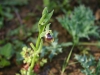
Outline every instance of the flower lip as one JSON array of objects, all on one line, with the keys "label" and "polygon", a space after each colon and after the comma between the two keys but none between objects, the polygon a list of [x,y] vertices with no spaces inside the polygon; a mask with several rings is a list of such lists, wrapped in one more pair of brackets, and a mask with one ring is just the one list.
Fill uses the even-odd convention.
[{"label": "flower lip", "polygon": [[49,43],[53,42],[54,40],[54,39],[50,33],[47,33],[45,36],[45,41]]},{"label": "flower lip", "polygon": [[53,38],[50,33],[47,33],[45,36],[46,39],[48,40],[52,40]]}]

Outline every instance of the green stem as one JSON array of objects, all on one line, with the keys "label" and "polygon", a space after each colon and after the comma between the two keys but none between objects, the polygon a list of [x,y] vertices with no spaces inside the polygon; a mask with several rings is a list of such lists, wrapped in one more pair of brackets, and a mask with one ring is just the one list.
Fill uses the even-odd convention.
[{"label": "green stem", "polygon": [[69,54],[62,68],[61,75],[63,75],[64,71],[65,71],[66,67],[67,66],[71,56],[74,46],[75,45],[73,45]]},{"label": "green stem", "polygon": [[74,46],[75,45],[73,45],[70,52],[66,61],[66,63],[68,63],[72,53]]},{"label": "green stem", "polygon": [[80,45],[90,45],[95,46],[99,44],[100,43],[91,43],[85,42],[81,42],[77,44]]},{"label": "green stem", "polygon": [[41,41],[40,34],[39,34],[36,44],[36,49],[38,50],[40,42]]},{"label": "green stem", "polygon": [[35,56],[32,60],[31,64],[28,71],[27,75],[32,75],[32,70],[35,64]]},{"label": "green stem", "polygon": [[43,40],[41,38],[41,41],[40,41],[38,50],[35,50],[34,55],[32,59],[31,64],[29,69],[29,73],[26,75],[31,75],[33,68],[37,60],[36,61],[37,57],[38,53],[39,54],[41,49],[42,49],[43,44]]},{"label": "green stem", "polygon": [[40,48],[39,47],[39,45],[41,41],[40,34],[44,31],[45,27],[45,25],[44,25],[39,32],[39,34],[36,44],[36,49]]}]

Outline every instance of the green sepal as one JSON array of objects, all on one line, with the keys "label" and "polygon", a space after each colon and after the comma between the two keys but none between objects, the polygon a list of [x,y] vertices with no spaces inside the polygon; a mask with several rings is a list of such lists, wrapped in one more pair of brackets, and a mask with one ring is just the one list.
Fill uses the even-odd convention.
[{"label": "green sepal", "polygon": [[51,23],[50,23],[46,25],[46,31],[49,30],[50,26]]},{"label": "green sepal", "polygon": [[41,19],[40,19],[38,24],[41,25],[43,25],[43,22],[46,16],[46,14],[42,15]]},{"label": "green sepal", "polygon": [[46,34],[46,32],[42,32],[40,35],[40,38],[44,37]]},{"label": "green sepal", "polygon": [[49,34],[53,35],[51,30],[49,30],[49,28],[51,23],[50,23],[48,24],[47,24],[44,32],[41,32],[40,37],[40,38],[44,37],[47,33],[51,33]]},{"label": "green sepal", "polygon": [[49,8],[45,7],[42,13],[42,15],[47,14],[48,14],[48,9]]},{"label": "green sepal", "polygon": [[46,26],[52,16],[54,11],[53,9],[50,13],[49,12],[44,21],[44,23]]},{"label": "green sepal", "polygon": [[50,19],[53,14],[54,10],[49,13],[43,14],[39,22],[39,25],[46,25]]}]

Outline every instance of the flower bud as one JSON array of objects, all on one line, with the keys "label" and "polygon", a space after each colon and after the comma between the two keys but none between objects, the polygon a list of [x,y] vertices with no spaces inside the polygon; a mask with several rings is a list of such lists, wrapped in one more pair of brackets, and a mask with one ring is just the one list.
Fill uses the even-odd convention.
[{"label": "flower bud", "polygon": [[40,68],[40,64],[36,64],[34,67],[34,69],[33,69],[35,73],[38,73]]}]

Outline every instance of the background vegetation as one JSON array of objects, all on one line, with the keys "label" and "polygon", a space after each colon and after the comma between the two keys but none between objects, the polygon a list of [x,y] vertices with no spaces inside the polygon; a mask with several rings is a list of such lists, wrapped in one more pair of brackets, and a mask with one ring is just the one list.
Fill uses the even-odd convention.
[{"label": "background vegetation", "polygon": [[43,60],[46,64],[42,66],[37,74],[44,75],[76,75],[99,75],[100,73],[100,58],[99,60],[100,54],[100,48],[99,50],[100,44],[100,2],[99,0],[93,1],[95,0],[74,0],[76,1],[70,0],[38,0],[40,1],[32,0],[1,0],[0,3],[0,75],[15,75],[15,74],[20,72],[20,70],[23,66],[23,59],[25,59],[21,56],[22,48],[25,47],[30,47],[30,43],[36,44],[36,42],[38,35],[39,30],[38,29],[38,22],[41,17],[41,14],[44,7],[48,7],[48,11],[52,11],[54,8],[54,12],[52,17],[50,20],[51,24],[50,27],[52,31],[53,35],[52,36],[54,39],[54,41],[50,43],[44,40],[43,38],[43,47],[39,55],[40,55],[40,60],[45,59],[47,60]]}]

